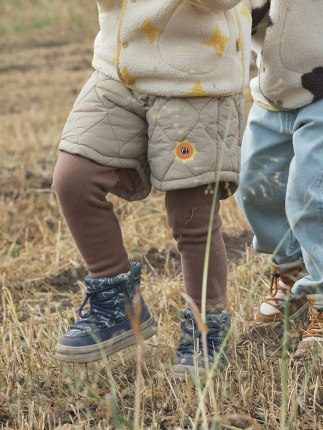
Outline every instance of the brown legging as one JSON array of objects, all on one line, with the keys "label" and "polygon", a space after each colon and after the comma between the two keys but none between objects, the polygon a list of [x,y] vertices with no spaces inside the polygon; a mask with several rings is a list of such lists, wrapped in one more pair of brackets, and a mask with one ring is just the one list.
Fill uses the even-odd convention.
[{"label": "brown legging", "polygon": [[[130,267],[127,253],[124,246],[119,223],[114,213],[112,203],[106,200],[106,196],[118,181],[118,169],[98,164],[81,156],[61,152],[56,165],[54,173],[53,188],[57,195],[60,206],[68,226],[92,278],[111,277],[128,271]],[[165,197],[165,203],[169,226],[177,243],[178,250],[181,256],[183,274],[186,292],[200,308],[206,243],[213,195],[206,192],[206,186],[194,187],[196,188],[167,191]],[[221,221],[219,214],[220,203],[217,198],[212,234],[208,273],[206,309],[208,313],[221,312],[226,306],[227,261],[225,247],[220,229]]]}]

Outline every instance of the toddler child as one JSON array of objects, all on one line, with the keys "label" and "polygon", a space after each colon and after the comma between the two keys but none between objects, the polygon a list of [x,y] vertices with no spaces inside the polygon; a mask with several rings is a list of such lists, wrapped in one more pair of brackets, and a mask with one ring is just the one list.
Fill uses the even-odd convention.
[{"label": "toddler child", "polygon": [[263,300],[255,317],[258,322],[272,323],[283,319],[284,308],[289,297],[290,319],[299,319],[309,306],[310,321],[295,354],[296,358],[314,350],[321,354],[323,350],[323,180],[323,30],[322,22],[323,2],[314,0],[274,0],[264,1],[253,13],[253,40],[259,75],[250,82],[254,103],[248,118],[247,127],[243,138],[240,186],[236,196],[254,232],[254,248],[258,251],[272,254],[272,280],[269,295]]},{"label": "toddler child", "polygon": [[[240,163],[240,142],[244,125],[244,112],[242,90],[248,82],[251,25],[250,6],[236,0],[122,0],[98,1],[100,29],[95,41],[93,62],[94,72],[80,93],[67,120],[59,147],[61,152],[55,168],[53,186],[68,226],[89,271],[85,279],[86,297],[79,311],[81,319],[71,326],[59,341],[56,350],[57,359],[69,362],[90,362],[135,344],[127,310],[132,308],[134,294],[140,283],[140,264],[128,260],[119,225],[111,203],[105,197],[110,193],[130,201],[146,198],[152,186],[164,192],[168,222],[180,252],[186,292],[200,308],[204,260],[213,195],[207,189],[217,189],[207,280],[206,315],[208,356],[212,362],[230,326],[230,314],[226,310],[226,252],[221,232],[220,201],[234,192],[237,186]],[[174,362],[174,374],[179,378],[195,365],[194,355],[201,347],[201,337],[191,309],[187,306],[182,311],[182,334]],[[141,298],[141,332],[145,339],[155,334],[155,323]],[[203,372],[205,361],[198,357],[197,366]],[[90,305],[86,314],[81,311],[88,300]],[[226,360],[223,353],[220,361]]]}]

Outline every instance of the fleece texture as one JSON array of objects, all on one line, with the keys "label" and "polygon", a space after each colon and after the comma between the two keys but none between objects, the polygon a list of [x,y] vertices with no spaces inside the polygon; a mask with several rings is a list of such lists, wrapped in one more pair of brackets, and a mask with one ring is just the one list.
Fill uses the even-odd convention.
[{"label": "fleece texture", "polygon": [[240,92],[248,83],[251,43],[251,0],[245,3],[235,0],[122,0],[104,0],[98,2],[100,29],[95,41],[94,50],[93,67],[107,76],[122,83],[128,87],[137,91],[167,97],[225,96]]},{"label": "fleece texture", "polygon": [[323,0],[263,0],[261,5],[253,10],[252,14],[253,20],[253,28],[252,47],[254,51],[258,68],[258,76],[251,81],[252,94],[255,101],[264,107],[273,110],[296,109],[317,101],[323,97]]}]

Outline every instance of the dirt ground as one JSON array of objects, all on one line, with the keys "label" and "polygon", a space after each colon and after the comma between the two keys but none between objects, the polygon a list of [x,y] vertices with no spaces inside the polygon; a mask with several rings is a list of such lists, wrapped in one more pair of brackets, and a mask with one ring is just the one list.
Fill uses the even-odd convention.
[{"label": "dirt ground", "polygon": [[[26,38],[12,36],[0,39],[0,279],[2,288],[0,341],[0,423],[3,429],[57,429],[118,428],[106,427],[107,409],[101,396],[111,392],[111,382],[104,366],[63,368],[52,356],[59,333],[74,319],[82,297],[81,282],[86,273],[82,260],[65,225],[50,187],[62,128],[77,94],[92,72],[91,62],[94,34],[80,32],[68,37],[45,30],[29,34]],[[261,428],[270,430],[283,429],[279,423],[282,400],[281,379],[283,326],[256,328],[251,323],[255,309],[268,286],[268,256],[256,255],[251,248],[252,233],[233,198],[222,203],[223,234],[227,249],[229,265],[229,307],[238,324],[233,337],[232,365],[227,373],[218,376],[215,386],[215,392],[219,417],[226,417],[222,428]],[[157,340],[149,343],[151,349],[144,367],[145,384],[142,395],[145,412],[142,428],[171,429],[190,428],[199,401],[192,388],[171,381],[170,364],[176,347],[182,284],[180,260],[166,223],[162,193],[153,191],[147,200],[129,205],[113,199],[124,233],[125,242],[132,258],[140,259],[143,266],[143,292],[159,325]],[[323,399],[318,387],[322,385],[322,370],[318,367],[308,373],[304,367],[292,364],[287,373],[289,387],[287,408],[291,429],[322,430]],[[134,351],[118,354],[110,361],[117,387],[116,391],[121,414],[131,420],[133,413],[135,371],[134,367],[135,355]],[[288,351],[294,351],[301,332],[300,326],[295,325],[290,329]],[[251,103],[250,95],[247,90],[245,96],[247,113]],[[208,417],[212,417],[213,403],[208,399]],[[140,221],[143,215],[148,216],[145,228]],[[251,286],[256,284],[258,289],[250,293]]]},{"label": "dirt ground", "polygon": [[[73,39],[55,35],[48,32],[28,36],[24,41],[19,37],[10,37],[0,41],[0,86],[2,90],[0,94],[0,116],[3,120],[1,124],[10,130],[18,129],[18,124],[24,131],[30,125],[34,126],[28,137],[28,143],[22,144],[23,136],[14,135],[14,147],[5,139],[5,133],[0,136],[1,154],[1,162],[2,168],[0,174],[2,196],[17,196],[20,188],[27,187],[27,193],[31,190],[50,191],[53,170],[61,131],[67,116],[78,93],[92,72],[91,63],[94,33],[85,37],[81,34],[76,34]],[[226,243],[229,260],[238,263],[247,244],[251,242],[252,234],[244,218],[240,217],[237,225],[228,225],[228,234],[224,225],[224,239]],[[246,91],[246,113],[250,107],[251,99],[248,91]],[[43,118],[44,114],[50,117],[51,122],[48,126]],[[148,253],[149,259],[154,253],[154,246]],[[172,249],[177,261],[179,257],[175,249]],[[45,135],[50,126],[50,136]],[[58,124],[55,129],[53,123]]]}]

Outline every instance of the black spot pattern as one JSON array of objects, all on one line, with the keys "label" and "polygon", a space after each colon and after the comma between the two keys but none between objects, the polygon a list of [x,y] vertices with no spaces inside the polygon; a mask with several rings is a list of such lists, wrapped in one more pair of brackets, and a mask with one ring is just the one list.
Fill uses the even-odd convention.
[{"label": "black spot pattern", "polygon": [[[265,16],[269,10],[270,6],[270,4],[268,1],[265,5],[259,8],[256,8],[252,10],[252,34],[253,34],[257,31],[257,27],[261,21]],[[269,25],[272,25],[272,21],[271,24]]]},{"label": "black spot pattern", "polygon": [[273,24],[273,22],[270,15],[269,15],[267,23],[267,28],[272,26]]},{"label": "black spot pattern", "polygon": [[302,79],[302,86],[313,94],[314,98],[313,97],[313,102],[315,102],[323,98],[323,67],[317,67],[310,72],[303,75],[302,76],[301,81]]}]

